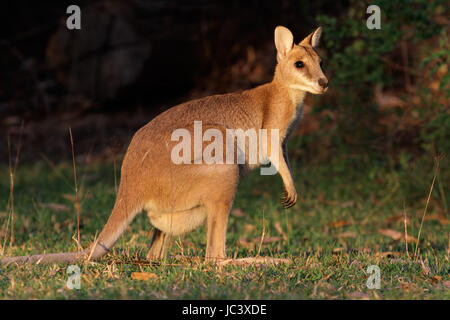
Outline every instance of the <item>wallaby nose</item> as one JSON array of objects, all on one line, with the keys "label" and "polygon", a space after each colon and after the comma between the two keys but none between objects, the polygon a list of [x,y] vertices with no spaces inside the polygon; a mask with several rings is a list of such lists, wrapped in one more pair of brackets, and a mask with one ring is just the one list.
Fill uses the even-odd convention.
[{"label": "wallaby nose", "polygon": [[326,88],[328,87],[328,80],[325,78],[320,78],[318,81],[318,83],[321,87],[325,89]]}]

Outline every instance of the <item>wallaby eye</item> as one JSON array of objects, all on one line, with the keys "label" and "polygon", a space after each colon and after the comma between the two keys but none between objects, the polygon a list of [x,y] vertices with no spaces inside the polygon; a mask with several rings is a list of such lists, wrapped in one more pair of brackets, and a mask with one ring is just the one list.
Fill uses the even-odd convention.
[{"label": "wallaby eye", "polygon": [[297,68],[303,68],[304,67],[304,63],[302,61],[299,61],[295,62],[296,69]]}]

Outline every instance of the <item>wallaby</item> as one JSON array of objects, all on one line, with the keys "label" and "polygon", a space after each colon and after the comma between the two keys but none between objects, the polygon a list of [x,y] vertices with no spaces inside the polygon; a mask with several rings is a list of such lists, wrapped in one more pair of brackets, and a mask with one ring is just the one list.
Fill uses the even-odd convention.
[{"label": "wallaby", "polygon": [[228,217],[241,173],[247,166],[251,169],[261,164],[244,165],[224,163],[176,164],[170,157],[175,143],[170,136],[178,128],[187,128],[191,132],[194,121],[202,121],[204,128],[214,128],[224,133],[227,128],[256,129],[277,129],[279,133],[278,154],[282,155],[278,161],[270,157],[275,153],[266,154],[269,161],[276,164],[276,169],[282,178],[285,191],[281,202],[288,208],[297,202],[297,194],[287,157],[287,137],[301,117],[306,93],[321,94],[327,90],[328,82],[321,69],[321,60],[316,51],[322,32],[321,26],[296,45],[291,31],[281,25],[275,28],[275,44],[277,51],[277,63],[272,81],[252,89],[236,93],[211,96],[187,102],[171,108],[156,117],[134,135],[123,160],[120,183],[115,204],[107,222],[97,239],[89,248],[77,253],[63,253],[43,254],[15,257],[3,257],[0,264],[15,263],[34,263],[73,262],[82,258],[97,259],[108,253],[138,212],[145,211],[155,229],[147,259],[160,259],[165,256],[171,236],[184,234],[206,223],[207,233],[205,259],[213,262],[226,257],[226,230]]}]

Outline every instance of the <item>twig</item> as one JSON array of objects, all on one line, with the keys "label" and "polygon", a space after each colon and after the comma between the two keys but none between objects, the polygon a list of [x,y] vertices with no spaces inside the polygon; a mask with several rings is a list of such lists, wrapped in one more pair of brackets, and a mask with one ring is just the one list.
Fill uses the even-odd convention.
[{"label": "twig", "polygon": [[99,240],[98,236],[97,238],[97,233],[96,233],[94,238],[94,242],[89,254],[89,255],[86,260],[86,262],[90,262],[90,260],[95,249]]},{"label": "twig", "polygon": [[22,141],[22,136],[24,125],[24,123],[22,119],[20,132],[18,145],[15,159],[14,168],[13,170],[11,155],[11,139],[9,131],[7,140],[8,146],[8,162],[9,166],[10,186],[10,193],[8,201],[9,212],[7,221],[6,222],[5,232],[5,236],[2,248],[3,253],[6,246],[6,240],[9,227],[11,224],[10,231],[10,247],[14,243],[15,239],[14,230],[14,210],[14,179],[16,172],[18,164]]},{"label": "twig", "polygon": [[450,255],[450,233],[448,236],[448,242],[447,255],[447,259]]},{"label": "twig", "polygon": [[69,125],[69,130],[71,145],[72,152],[73,168],[74,177],[75,193],[75,202],[74,206],[77,217],[77,245],[79,251],[81,249],[80,242],[80,231],[79,227],[80,219],[80,208],[78,196],[77,178],[76,169],[76,165],[74,153],[74,146],[72,132],[71,128]]},{"label": "twig", "polygon": [[8,134],[8,143],[9,157],[10,179],[10,200],[11,228],[11,236],[10,245],[14,243],[15,239],[14,230],[14,176],[15,177],[18,164],[22,141],[22,136],[24,125],[24,123],[22,119],[20,132],[19,136],[19,140],[16,155],[14,166],[14,170],[11,169],[11,158],[10,141],[10,137]]},{"label": "twig", "polygon": [[8,233],[9,227],[9,225],[11,221],[11,207],[13,210],[13,193],[14,183],[12,170],[11,157],[10,136],[9,131],[7,136],[8,150],[9,167],[10,181],[10,193],[7,206],[8,208],[8,217],[6,221],[5,231],[5,235],[2,248],[2,252],[4,252],[6,245],[6,241]]},{"label": "twig", "polygon": [[19,158],[22,142],[22,138],[24,127],[24,122],[22,119],[21,124],[21,126],[20,131],[18,144],[15,161],[14,168],[14,172],[13,170],[14,175],[16,174],[17,166],[18,166]]},{"label": "twig", "polygon": [[415,252],[414,255],[417,260],[417,256],[420,238],[423,224],[425,216],[427,212],[427,210],[431,196],[434,186],[434,185],[437,175],[439,168],[439,164],[440,158],[436,156],[435,161],[435,167],[433,179],[430,188],[428,195],[426,204],[419,229],[416,244]]},{"label": "twig", "polygon": [[229,259],[222,261],[218,263],[219,266],[228,265],[236,265],[240,266],[249,265],[269,265],[288,264],[292,263],[292,260],[286,258],[282,258],[260,257],[246,257],[248,258],[234,259]]},{"label": "twig", "polygon": [[263,211],[263,228],[260,242],[257,254],[256,256],[259,257],[262,245],[264,240],[265,232],[265,226],[264,213],[264,209]]},{"label": "twig", "polygon": [[409,259],[408,243],[407,238],[408,240],[407,225],[407,219],[405,207],[405,203],[403,203],[404,219],[404,224],[405,240],[405,247],[407,256]]},{"label": "twig", "polygon": [[8,133],[8,144],[9,164],[10,185],[9,210],[9,213],[11,225],[10,234],[10,247],[14,242],[14,191],[14,174],[12,169],[11,158],[11,145],[10,136]]},{"label": "twig", "polygon": [[178,247],[180,251],[181,256],[184,257],[184,248],[181,240],[181,236],[178,236],[178,240],[176,241],[175,242]]}]

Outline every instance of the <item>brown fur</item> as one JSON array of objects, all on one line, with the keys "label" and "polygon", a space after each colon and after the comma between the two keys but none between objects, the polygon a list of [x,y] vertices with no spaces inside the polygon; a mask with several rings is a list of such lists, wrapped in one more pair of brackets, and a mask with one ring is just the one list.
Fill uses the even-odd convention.
[{"label": "brown fur", "polygon": [[[108,252],[138,212],[145,210],[151,222],[156,228],[148,258],[157,259],[164,257],[170,237],[188,232],[205,223],[207,228],[206,258],[212,260],[225,258],[225,245],[227,220],[239,180],[240,166],[236,164],[174,164],[171,159],[171,149],[177,142],[171,141],[171,133],[178,128],[185,128],[191,131],[194,121],[202,120],[204,130],[208,128],[216,128],[225,134],[227,128],[256,129],[280,129],[280,161],[277,169],[282,178],[285,188],[285,195],[283,202],[288,208],[297,202],[297,194],[287,159],[286,137],[300,118],[306,92],[322,93],[327,89],[318,84],[319,79],[326,80],[319,65],[320,59],[314,49],[317,45],[320,37],[320,28],[311,34],[298,45],[294,44],[291,32],[282,26],[275,29],[275,43],[278,51],[277,58],[278,62],[272,82],[238,93],[211,96],[187,102],[174,107],[161,114],[139,130],[133,137],[123,161],[120,184],[114,208],[95,245],[90,249],[80,253],[65,253],[6,258],[1,259],[1,263],[48,262],[69,262],[88,256],[95,260]],[[295,62],[300,60],[304,62],[304,68],[299,69],[295,67]],[[267,150],[271,150],[269,140]]]}]

